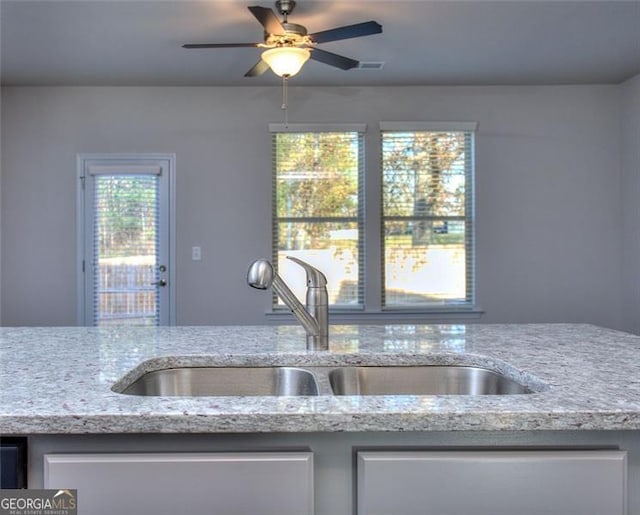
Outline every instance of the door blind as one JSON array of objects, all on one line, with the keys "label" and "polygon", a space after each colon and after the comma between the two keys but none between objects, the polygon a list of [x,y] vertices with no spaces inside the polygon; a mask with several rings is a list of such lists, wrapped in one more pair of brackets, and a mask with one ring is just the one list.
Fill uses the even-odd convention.
[{"label": "door blind", "polygon": [[159,253],[159,213],[158,174],[113,174],[101,173],[94,176],[93,251],[93,279],[94,325],[159,325],[158,285],[160,280],[158,271]]}]

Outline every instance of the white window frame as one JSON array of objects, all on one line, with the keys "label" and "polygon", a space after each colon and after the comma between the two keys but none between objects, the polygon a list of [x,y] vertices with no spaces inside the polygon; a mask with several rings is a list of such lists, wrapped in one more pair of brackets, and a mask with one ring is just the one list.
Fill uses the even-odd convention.
[{"label": "white window frame", "polygon": [[176,325],[176,286],[175,209],[175,173],[176,155],[159,153],[121,153],[109,154],[99,153],[97,154],[77,154],[76,159],[77,178],[76,199],[76,238],[77,246],[76,250],[77,262],[77,309],[76,316],[78,326],[85,326],[87,322],[87,292],[85,266],[85,259],[87,244],[86,239],[87,235],[86,222],[87,218],[85,200],[85,177],[90,173],[89,168],[93,166],[101,172],[109,172],[109,167],[117,166],[120,171],[123,165],[130,169],[147,171],[157,169],[160,162],[169,162],[167,199],[163,200],[163,204],[168,205],[168,259],[166,277],[170,286],[168,294],[168,325]]},{"label": "white window frame", "polygon": [[[472,306],[466,306],[462,309],[443,307],[418,306],[382,307],[383,278],[382,203],[382,130],[419,131],[474,131],[474,141],[471,158],[473,167],[471,189],[471,206],[475,206],[476,195],[475,186],[476,169],[475,156],[478,123],[473,121],[447,122],[381,121],[377,131],[366,131],[366,124],[269,124],[270,132],[286,131],[301,132],[355,130],[364,129],[365,134],[364,149],[365,169],[360,186],[364,200],[363,241],[364,265],[364,308],[335,308],[331,310],[331,322],[350,324],[377,323],[423,323],[427,321],[433,323],[451,323],[478,320],[484,313],[477,303],[477,261],[473,255],[474,298]],[[291,314],[281,310],[270,309],[265,313],[272,323],[279,323],[292,320]],[[471,220],[474,255],[476,246],[475,208]]]},{"label": "white window frame", "polygon": [[[476,247],[475,210],[475,139],[478,127],[478,122],[380,122],[379,126],[380,132],[380,159],[382,163],[382,132],[463,132],[472,134],[470,154],[467,158],[471,167],[470,175],[465,178],[465,204],[466,210],[464,218],[465,226],[468,236],[465,242],[465,248],[468,256],[467,263],[472,269],[466,271],[467,280],[472,282],[467,288],[467,301],[459,305],[455,304],[431,306],[427,305],[421,306],[383,305],[384,289],[384,243],[382,235],[379,249],[381,264],[379,271],[381,276],[380,295],[381,310],[391,312],[413,312],[429,314],[455,315],[467,313],[473,314],[477,313],[476,286],[476,270],[477,266],[475,252]],[[385,218],[381,199],[380,212],[380,221],[381,233],[384,233]],[[382,168],[380,174],[380,190],[382,193]]]}]

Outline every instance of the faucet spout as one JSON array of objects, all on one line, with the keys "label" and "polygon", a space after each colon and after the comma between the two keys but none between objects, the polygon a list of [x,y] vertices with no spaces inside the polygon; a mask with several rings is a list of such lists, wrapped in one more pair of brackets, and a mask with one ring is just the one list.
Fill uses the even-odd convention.
[{"label": "faucet spout", "polygon": [[276,272],[270,262],[264,259],[257,260],[250,266],[247,277],[249,286],[259,289],[265,290],[271,287],[287,306],[304,328],[307,334],[307,350],[328,350],[328,296],[326,286],[326,277],[318,270],[307,263],[296,258],[287,257],[304,268],[307,274],[307,303],[305,307]]},{"label": "faucet spout", "polygon": [[305,329],[308,335],[316,335],[319,331],[317,320],[306,310],[304,305],[300,302],[279,275],[275,274],[272,286],[274,290],[283,301],[287,305],[294,315]]}]

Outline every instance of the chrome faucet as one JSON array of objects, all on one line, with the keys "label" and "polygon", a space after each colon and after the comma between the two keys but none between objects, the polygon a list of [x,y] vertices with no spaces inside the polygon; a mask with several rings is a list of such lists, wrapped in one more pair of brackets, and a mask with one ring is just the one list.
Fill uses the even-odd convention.
[{"label": "chrome faucet", "polygon": [[328,350],[328,295],[326,287],[327,281],[323,273],[307,263],[294,257],[286,257],[305,269],[307,280],[306,307],[300,302],[286,284],[274,270],[270,262],[264,259],[256,260],[248,269],[247,281],[250,286],[258,289],[267,290],[270,286],[289,308],[304,328],[307,334],[307,350]]}]

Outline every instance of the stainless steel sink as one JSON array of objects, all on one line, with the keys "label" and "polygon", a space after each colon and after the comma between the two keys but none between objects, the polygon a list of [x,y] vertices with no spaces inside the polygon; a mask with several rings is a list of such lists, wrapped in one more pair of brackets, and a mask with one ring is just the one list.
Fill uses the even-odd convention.
[{"label": "stainless steel sink", "polygon": [[310,371],[292,367],[186,367],[157,370],[145,373],[120,393],[132,395],[155,396],[318,396],[318,386],[314,376]]},{"label": "stainless steel sink", "polygon": [[123,394],[146,396],[308,396],[329,395],[348,396],[389,395],[501,395],[534,393],[544,388],[531,388],[498,372],[473,366],[451,365],[396,365],[392,366],[349,366],[337,367],[315,366],[294,367],[284,366],[249,367],[239,366],[185,367],[161,369],[144,373],[131,384],[117,383],[112,390]]},{"label": "stainless steel sink", "polygon": [[334,395],[500,395],[533,393],[529,388],[501,374],[482,368],[462,366],[359,366],[335,368],[328,375]]}]

